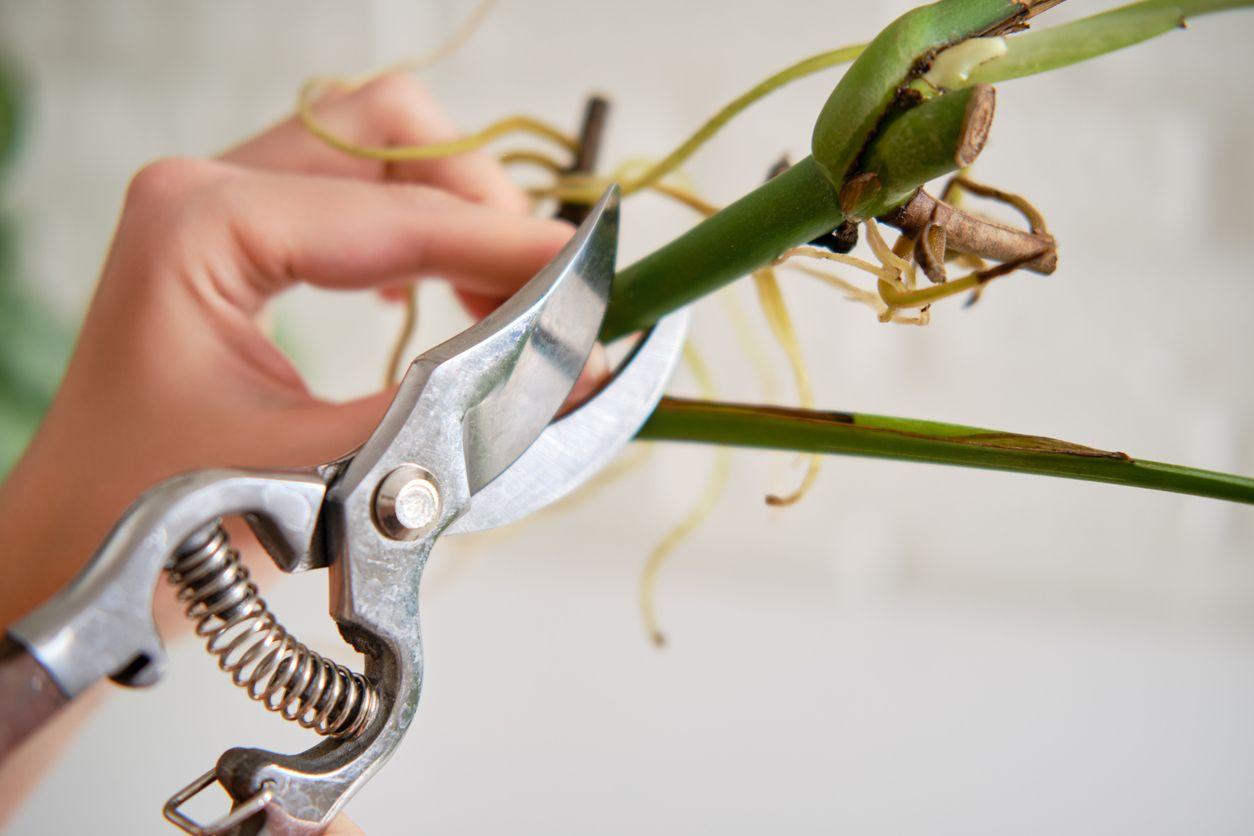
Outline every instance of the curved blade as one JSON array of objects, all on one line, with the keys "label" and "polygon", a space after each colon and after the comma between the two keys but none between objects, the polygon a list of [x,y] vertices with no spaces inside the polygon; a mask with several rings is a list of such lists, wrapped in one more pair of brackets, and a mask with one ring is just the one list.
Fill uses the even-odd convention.
[{"label": "curved blade", "polygon": [[679,359],[688,324],[688,312],[686,308],[662,319],[644,338],[613,379],[598,394],[577,409],[551,424],[513,465],[473,496],[470,509],[447,529],[446,534],[467,533],[493,528],[515,521],[567,495],[606,465],[630,440],[655,408]]},{"label": "curved blade", "polygon": [[403,463],[418,463],[448,483],[441,486],[446,507],[453,499],[454,484],[464,481],[466,500],[512,464],[546,428],[572,388],[595,342],[608,302],[616,258],[619,196],[617,186],[611,186],[573,237],[551,262],[489,316],[413,360],[390,406],[368,441],[347,461],[330,486],[329,502],[343,504],[359,490],[371,495],[384,475]]},{"label": "curved blade", "polygon": [[518,294],[480,324],[486,331],[509,330],[509,323],[516,319],[512,309],[526,305],[529,288],[549,293],[530,339],[524,339],[510,374],[465,415],[464,446],[471,492],[476,492],[506,469],[525,451],[548,424],[570,392],[594,344],[604,316],[615,266],[618,231],[619,196],[617,186],[610,187],[560,254]]}]

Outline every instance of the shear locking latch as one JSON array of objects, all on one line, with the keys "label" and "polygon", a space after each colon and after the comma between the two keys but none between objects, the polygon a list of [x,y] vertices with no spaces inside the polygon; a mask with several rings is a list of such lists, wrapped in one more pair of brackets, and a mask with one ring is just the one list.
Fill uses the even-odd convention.
[{"label": "shear locking latch", "polygon": [[227,815],[208,825],[201,825],[190,818],[179,809],[186,802],[217,781],[216,769],[211,769],[172,796],[163,807],[163,813],[166,819],[192,836],[215,836],[230,831],[263,811],[273,798],[275,785],[270,781],[263,782],[262,788],[243,803],[235,806]]}]

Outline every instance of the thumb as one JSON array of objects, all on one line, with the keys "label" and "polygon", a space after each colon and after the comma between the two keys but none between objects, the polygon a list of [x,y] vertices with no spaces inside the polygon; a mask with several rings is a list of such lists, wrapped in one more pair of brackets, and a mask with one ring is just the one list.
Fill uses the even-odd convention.
[{"label": "thumb", "polygon": [[395,386],[359,399],[340,403],[325,401],[312,401],[300,407],[296,413],[277,416],[279,425],[272,437],[284,439],[284,460],[307,465],[331,461],[355,450],[367,440],[379,423],[396,393]]}]

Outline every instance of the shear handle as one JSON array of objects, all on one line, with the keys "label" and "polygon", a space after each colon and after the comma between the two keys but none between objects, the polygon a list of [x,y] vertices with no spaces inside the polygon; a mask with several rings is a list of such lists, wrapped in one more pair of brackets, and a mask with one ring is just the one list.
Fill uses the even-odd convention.
[{"label": "shear handle", "polygon": [[69,697],[64,694],[51,676],[21,644],[6,635],[0,642],[0,763],[7,759],[22,742],[50,719],[69,702]]},{"label": "shear handle", "polygon": [[200,471],[173,478],[146,492],[127,512],[85,568],[67,586],[37,610],[9,627],[9,633],[54,681],[64,695],[72,699],[105,676],[123,684],[141,686],[154,684],[161,676],[166,654],[152,615],[152,599],[159,577],[175,548],[216,517],[240,514],[269,521],[261,530],[271,540],[283,538],[291,555],[308,552],[326,490],[321,477],[314,473],[223,470]]}]

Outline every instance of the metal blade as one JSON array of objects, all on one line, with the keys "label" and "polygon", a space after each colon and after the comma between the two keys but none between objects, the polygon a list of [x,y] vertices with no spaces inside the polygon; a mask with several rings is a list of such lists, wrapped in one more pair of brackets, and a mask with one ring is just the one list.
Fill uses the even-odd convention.
[{"label": "metal blade", "polygon": [[606,465],[632,438],[656,406],[680,357],[688,323],[688,312],[686,308],[662,319],[646,336],[612,379],[598,394],[577,409],[551,424],[513,464],[473,497],[470,509],[449,527],[446,534],[469,533],[500,526],[523,517],[567,495]]},{"label": "metal blade", "polygon": [[595,342],[604,316],[615,266],[619,200],[617,187],[610,188],[557,258],[504,305],[474,328],[490,334],[515,331],[537,306],[543,306],[529,336],[523,336],[511,371],[467,413],[464,423],[464,449],[472,495],[512,464],[547,426],[571,390]]},{"label": "metal blade", "polygon": [[410,366],[389,409],[366,443],[347,461],[330,486],[329,502],[344,505],[356,492],[372,493],[387,473],[403,463],[419,464],[443,479],[444,503],[451,512],[515,461],[544,430],[572,388],[596,340],[607,304],[616,256],[618,224],[618,188],[611,186],[566,246],[552,262],[488,317],[418,357]]}]

